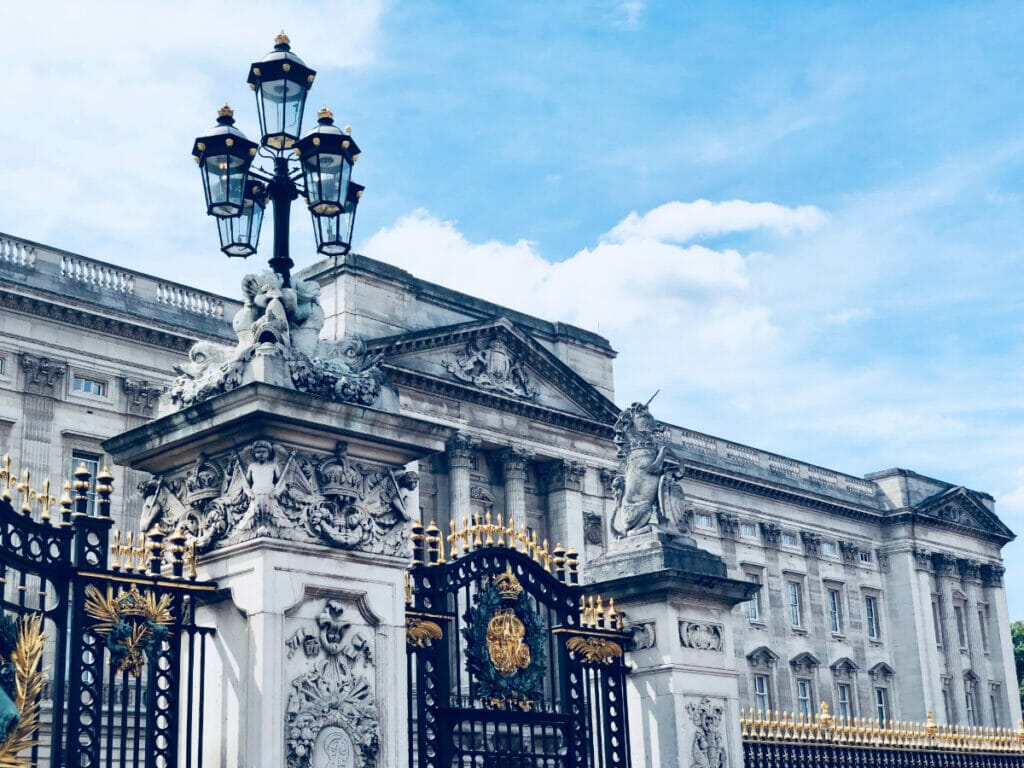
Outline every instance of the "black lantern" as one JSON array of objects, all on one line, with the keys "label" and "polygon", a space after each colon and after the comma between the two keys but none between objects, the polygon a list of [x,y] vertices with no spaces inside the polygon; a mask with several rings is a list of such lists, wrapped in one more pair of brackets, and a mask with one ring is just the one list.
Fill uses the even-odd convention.
[{"label": "black lantern", "polygon": [[275,38],[275,47],[262,61],[251,64],[248,80],[251,88],[256,91],[259,120],[262,133],[261,144],[279,151],[289,149],[298,141],[307,93],[315,77],[315,71],[307,67],[301,59],[291,52],[289,39],[283,32]]},{"label": "black lantern", "polygon": [[327,255],[343,255],[350,251],[356,208],[365,187],[349,181],[345,207],[340,212],[334,215],[322,215],[312,214],[313,225],[318,252]]},{"label": "black lantern", "polygon": [[238,215],[242,207],[246,179],[252,159],[255,155],[258,145],[245,137],[234,125],[233,111],[227,104],[218,111],[217,124],[208,135],[199,137],[195,141],[192,155],[200,167],[204,186],[208,214],[221,217]]},{"label": "black lantern", "polygon": [[263,183],[254,179],[249,179],[244,190],[243,203],[239,214],[231,217],[221,217],[217,219],[222,252],[231,257],[247,257],[256,253],[263,215],[267,200],[267,189]]},{"label": "black lantern", "polygon": [[319,124],[296,144],[295,151],[299,156],[304,175],[306,192],[309,209],[314,216],[334,216],[342,212],[346,202],[352,165],[360,150],[349,134],[350,128],[343,132],[335,126],[332,112],[325,107],[318,112]]}]

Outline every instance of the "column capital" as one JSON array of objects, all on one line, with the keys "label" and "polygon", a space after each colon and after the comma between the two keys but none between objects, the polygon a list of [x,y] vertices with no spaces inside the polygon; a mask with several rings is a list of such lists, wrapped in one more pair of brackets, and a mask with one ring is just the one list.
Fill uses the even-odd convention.
[{"label": "column capital", "polygon": [[583,488],[583,482],[586,472],[586,465],[582,462],[571,460],[556,460],[547,463],[545,475],[549,491],[570,491],[581,492]]},{"label": "column capital", "polygon": [[66,373],[68,365],[66,361],[53,359],[43,356],[38,356],[27,353],[21,353],[21,367],[24,373],[24,389],[26,393],[43,395],[51,397],[60,397],[59,385]]},{"label": "column capital", "polygon": [[915,547],[912,551],[916,569],[931,573],[934,569],[931,552],[924,549]]},{"label": "column capital", "polygon": [[722,536],[733,539],[737,538],[740,521],[738,516],[729,514],[721,511],[716,512],[717,519]]},{"label": "column capital", "polygon": [[457,432],[450,439],[447,446],[447,453],[449,461],[449,465],[454,468],[469,468],[471,459],[474,452],[480,448],[481,443],[480,439],[465,432]]},{"label": "column capital", "polygon": [[972,559],[961,558],[956,561],[958,572],[964,581],[968,581],[981,582],[981,577],[980,569],[981,563]]},{"label": "column capital", "polygon": [[532,450],[522,446],[510,446],[497,452],[496,456],[500,464],[506,481],[510,480],[525,480],[527,467],[534,454]]},{"label": "column capital", "polygon": [[983,586],[988,587],[1001,587],[1003,584],[1003,576],[1005,572],[1005,568],[1000,564],[983,564],[980,568],[981,577]]},{"label": "column capital", "polygon": [[780,546],[782,530],[780,525],[773,523],[760,522],[761,533],[766,547],[778,548]]},{"label": "column capital", "polygon": [[936,576],[941,576],[951,578],[956,574],[956,558],[951,555],[946,553],[937,552],[932,554],[932,561]]}]

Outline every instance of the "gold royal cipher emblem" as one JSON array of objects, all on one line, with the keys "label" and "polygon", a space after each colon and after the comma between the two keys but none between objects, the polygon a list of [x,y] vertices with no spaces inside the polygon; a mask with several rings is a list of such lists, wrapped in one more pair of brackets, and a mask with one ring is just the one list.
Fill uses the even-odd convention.
[{"label": "gold royal cipher emblem", "polygon": [[[524,641],[526,630],[524,623],[518,618],[512,608],[505,608],[495,613],[490,619],[487,626],[486,639],[489,657],[496,670],[501,674],[507,676],[529,667],[531,660],[530,650]],[[522,592],[522,587],[509,566],[505,572],[493,578],[493,585],[503,601],[515,601]]]}]

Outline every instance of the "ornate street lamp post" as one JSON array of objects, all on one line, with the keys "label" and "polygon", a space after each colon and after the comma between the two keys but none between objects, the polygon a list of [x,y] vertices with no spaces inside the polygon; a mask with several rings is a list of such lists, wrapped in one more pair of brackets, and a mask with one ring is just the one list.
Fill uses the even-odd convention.
[{"label": "ornate street lamp post", "polygon": [[[256,253],[263,213],[268,198],[273,205],[274,245],[269,265],[282,278],[282,287],[290,287],[289,223],[291,203],[301,195],[308,201],[318,252],[329,255],[345,254],[350,250],[356,209],[363,187],[351,181],[352,168],[360,152],[347,127],[343,132],[334,125],[333,114],[326,108],[319,111],[317,127],[300,139],[302,120],[307,94],[317,74],[291,51],[288,37],[282,33],[276,37],[274,50],[250,67],[248,82],[256,95],[261,134],[260,143],[253,142],[234,126],[233,112],[226,104],[218,113],[217,125],[206,135],[197,138],[192,151],[202,175],[208,214],[217,218],[222,251],[229,256],[246,257]],[[260,158],[270,161],[271,167],[257,165]],[[299,168],[293,170],[289,163],[297,158]]]}]

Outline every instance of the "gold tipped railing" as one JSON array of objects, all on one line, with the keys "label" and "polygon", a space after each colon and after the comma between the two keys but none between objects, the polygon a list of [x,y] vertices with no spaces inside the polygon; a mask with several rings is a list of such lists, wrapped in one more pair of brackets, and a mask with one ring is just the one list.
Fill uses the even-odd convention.
[{"label": "gold tipped railing", "polygon": [[884,723],[868,718],[837,718],[832,715],[826,702],[822,702],[820,713],[810,717],[801,714],[741,709],[740,720],[742,739],[746,742],[777,744],[784,743],[826,744],[868,748],[882,748],[900,750],[932,750],[936,749],[978,752],[1002,752],[1024,754],[1024,721],[1019,721],[1017,729],[947,725],[940,725],[935,722],[933,713],[929,712],[926,723],[889,721]]},{"label": "gold tipped railing", "polygon": [[506,523],[500,514],[494,519],[489,511],[483,516],[463,517],[461,527],[454,520],[449,524],[450,531],[446,536],[433,520],[425,529],[420,521],[414,521],[412,531],[413,565],[439,566],[477,549],[488,547],[503,547],[521,552],[529,557],[562,582],[578,585],[578,554],[574,548],[564,549],[560,542],[550,549],[548,539],[540,540],[536,532],[529,534],[524,524],[517,530],[511,520]]},{"label": "gold tipped railing", "polygon": [[157,523],[148,533],[124,534],[118,530],[113,531],[110,546],[110,566],[112,570],[138,574],[161,575],[164,565],[168,566],[173,577],[195,580],[197,575],[198,558],[195,539],[188,537],[180,527],[167,535]]}]

